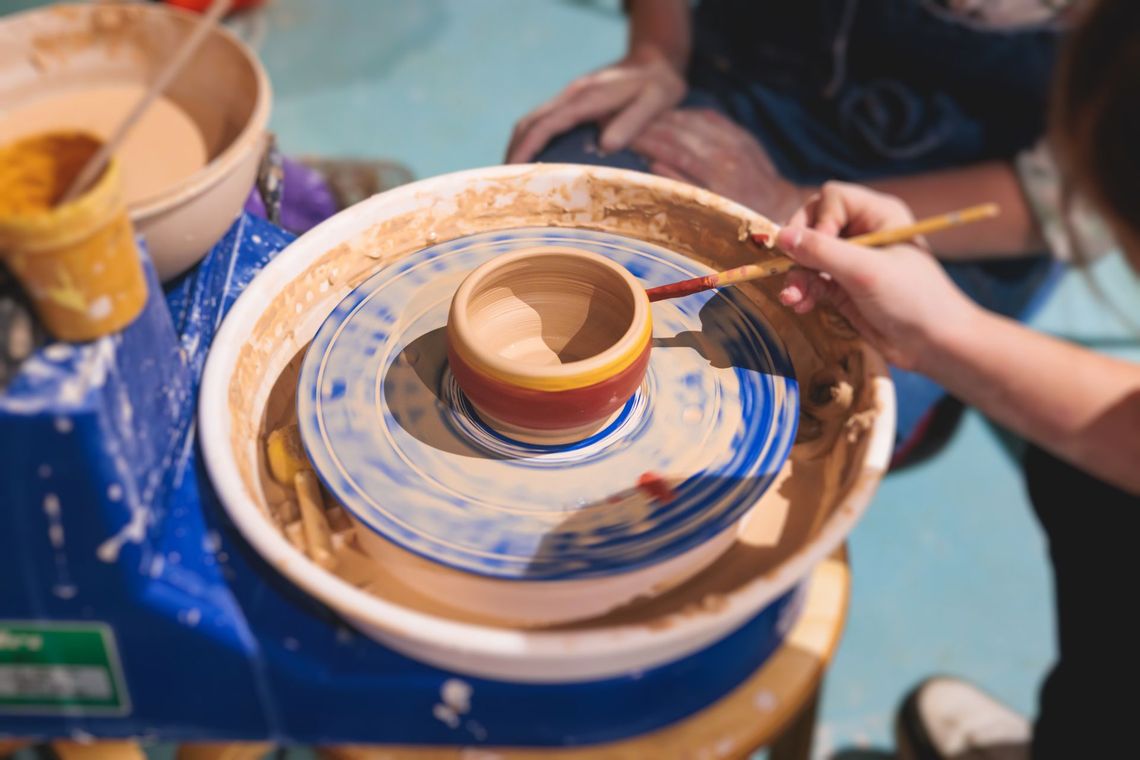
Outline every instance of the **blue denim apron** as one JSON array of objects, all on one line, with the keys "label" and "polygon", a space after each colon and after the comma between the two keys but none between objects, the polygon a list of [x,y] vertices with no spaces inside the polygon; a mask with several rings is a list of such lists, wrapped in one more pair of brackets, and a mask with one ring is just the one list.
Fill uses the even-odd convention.
[{"label": "blue denim apron", "polygon": [[[1060,32],[1053,25],[998,32],[949,14],[934,0],[797,0],[790,2],[703,0],[694,13],[694,51],[687,77],[691,88],[682,106],[711,108],[725,114],[759,138],[783,176],[796,183],[817,184],[829,179],[859,181],[924,172],[993,159],[1010,158],[1043,135],[1050,78]],[[1012,318],[1027,320],[1056,283],[1061,269],[1044,253],[1029,258],[983,263],[949,263],[944,266],[953,280],[982,306]],[[540,161],[600,164],[647,171],[647,161],[630,150],[602,156],[596,152],[597,128],[588,124],[556,138],[539,157]],[[925,377],[892,368],[899,404],[897,445],[907,444],[946,392]]]}]

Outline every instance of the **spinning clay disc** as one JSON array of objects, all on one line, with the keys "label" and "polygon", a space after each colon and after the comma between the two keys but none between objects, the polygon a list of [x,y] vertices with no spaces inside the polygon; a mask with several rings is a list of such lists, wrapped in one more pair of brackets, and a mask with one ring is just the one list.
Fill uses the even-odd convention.
[{"label": "spinning clay disc", "polygon": [[431,246],[382,269],[351,292],[326,319],[308,349],[298,384],[298,419],[304,445],[322,481],[359,523],[405,550],[451,568],[497,579],[547,581],[596,578],[628,572],[676,557],[731,529],[770,486],[794,443],[798,414],[798,387],[785,348],[754,305],[731,288],[653,304],[653,346],[645,381],[605,428],[583,440],[556,446],[513,440],[488,427],[465,398],[447,367],[445,329],[451,297],[468,272],[496,255],[534,247],[561,246],[596,252],[622,264],[648,288],[712,271],[685,256],[641,241],[603,232],[555,228],[522,228],[474,235]]}]

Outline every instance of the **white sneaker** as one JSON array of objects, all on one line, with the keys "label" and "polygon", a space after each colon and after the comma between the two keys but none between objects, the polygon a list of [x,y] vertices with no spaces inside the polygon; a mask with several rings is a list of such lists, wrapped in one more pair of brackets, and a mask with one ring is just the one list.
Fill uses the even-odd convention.
[{"label": "white sneaker", "polygon": [[899,709],[896,721],[896,736],[899,760],[1027,760],[1030,756],[1031,728],[1029,721],[978,688],[964,681],[948,677],[933,677],[919,684],[905,699]]}]

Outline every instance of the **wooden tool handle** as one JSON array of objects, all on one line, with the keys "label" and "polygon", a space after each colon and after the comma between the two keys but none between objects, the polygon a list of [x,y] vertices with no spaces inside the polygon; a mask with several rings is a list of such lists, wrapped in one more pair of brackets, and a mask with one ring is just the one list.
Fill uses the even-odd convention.
[{"label": "wooden tool handle", "polygon": [[[693,278],[653,288],[646,291],[651,302],[685,296],[719,287],[768,277],[789,271],[795,264],[790,258],[780,257],[757,264],[747,265],[701,277]],[[870,247],[884,246],[911,240],[916,237],[956,226],[994,217],[1000,212],[996,204],[990,203],[964,209],[925,219],[903,227],[878,231],[846,239],[850,243]]]},{"label": "wooden tool handle", "polygon": [[884,246],[911,240],[919,236],[943,230],[952,227],[992,218],[998,215],[1000,210],[997,204],[988,203],[924,219],[907,226],[873,232],[847,239],[851,243],[871,247]]}]

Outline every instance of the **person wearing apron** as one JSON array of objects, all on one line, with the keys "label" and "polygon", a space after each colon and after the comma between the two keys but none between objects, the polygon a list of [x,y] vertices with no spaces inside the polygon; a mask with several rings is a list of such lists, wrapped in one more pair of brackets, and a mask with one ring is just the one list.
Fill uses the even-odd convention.
[{"label": "person wearing apron", "polygon": [[[903,702],[896,725],[901,760],[991,760],[1136,757],[1133,720],[1140,703],[1132,687],[1140,673],[1133,619],[1136,543],[1140,525],[1140,364],[1102,355],[1032,331],[996,313],[979,308],[919,245],[903,245],[872,253],[843,241],[836,232],[849,236],[904,224],[913,217],[899,200],[856,185],[830,183],[782,229],[777,243],[801,266],[788,274],[779,300],[800,313],[827,299],[894,363],[927,376],[1031,443],[1023,463],[1029,497],[1047,537],[1054,581],[1059,658],[1042,687],[1034,726],[974,685],[949,676],[926,679]],[[1078,231],[1094,229],[1086,209],[1095,208],[1134,271],[1140,272],[1140,5],[1130,0],[1098,0],[1074,32],[1057,78],[1052,129],[1071,192],[1087,199],[1088,206],[1068,224],[1074,246],[1082,249],[1093,243]]]}]

